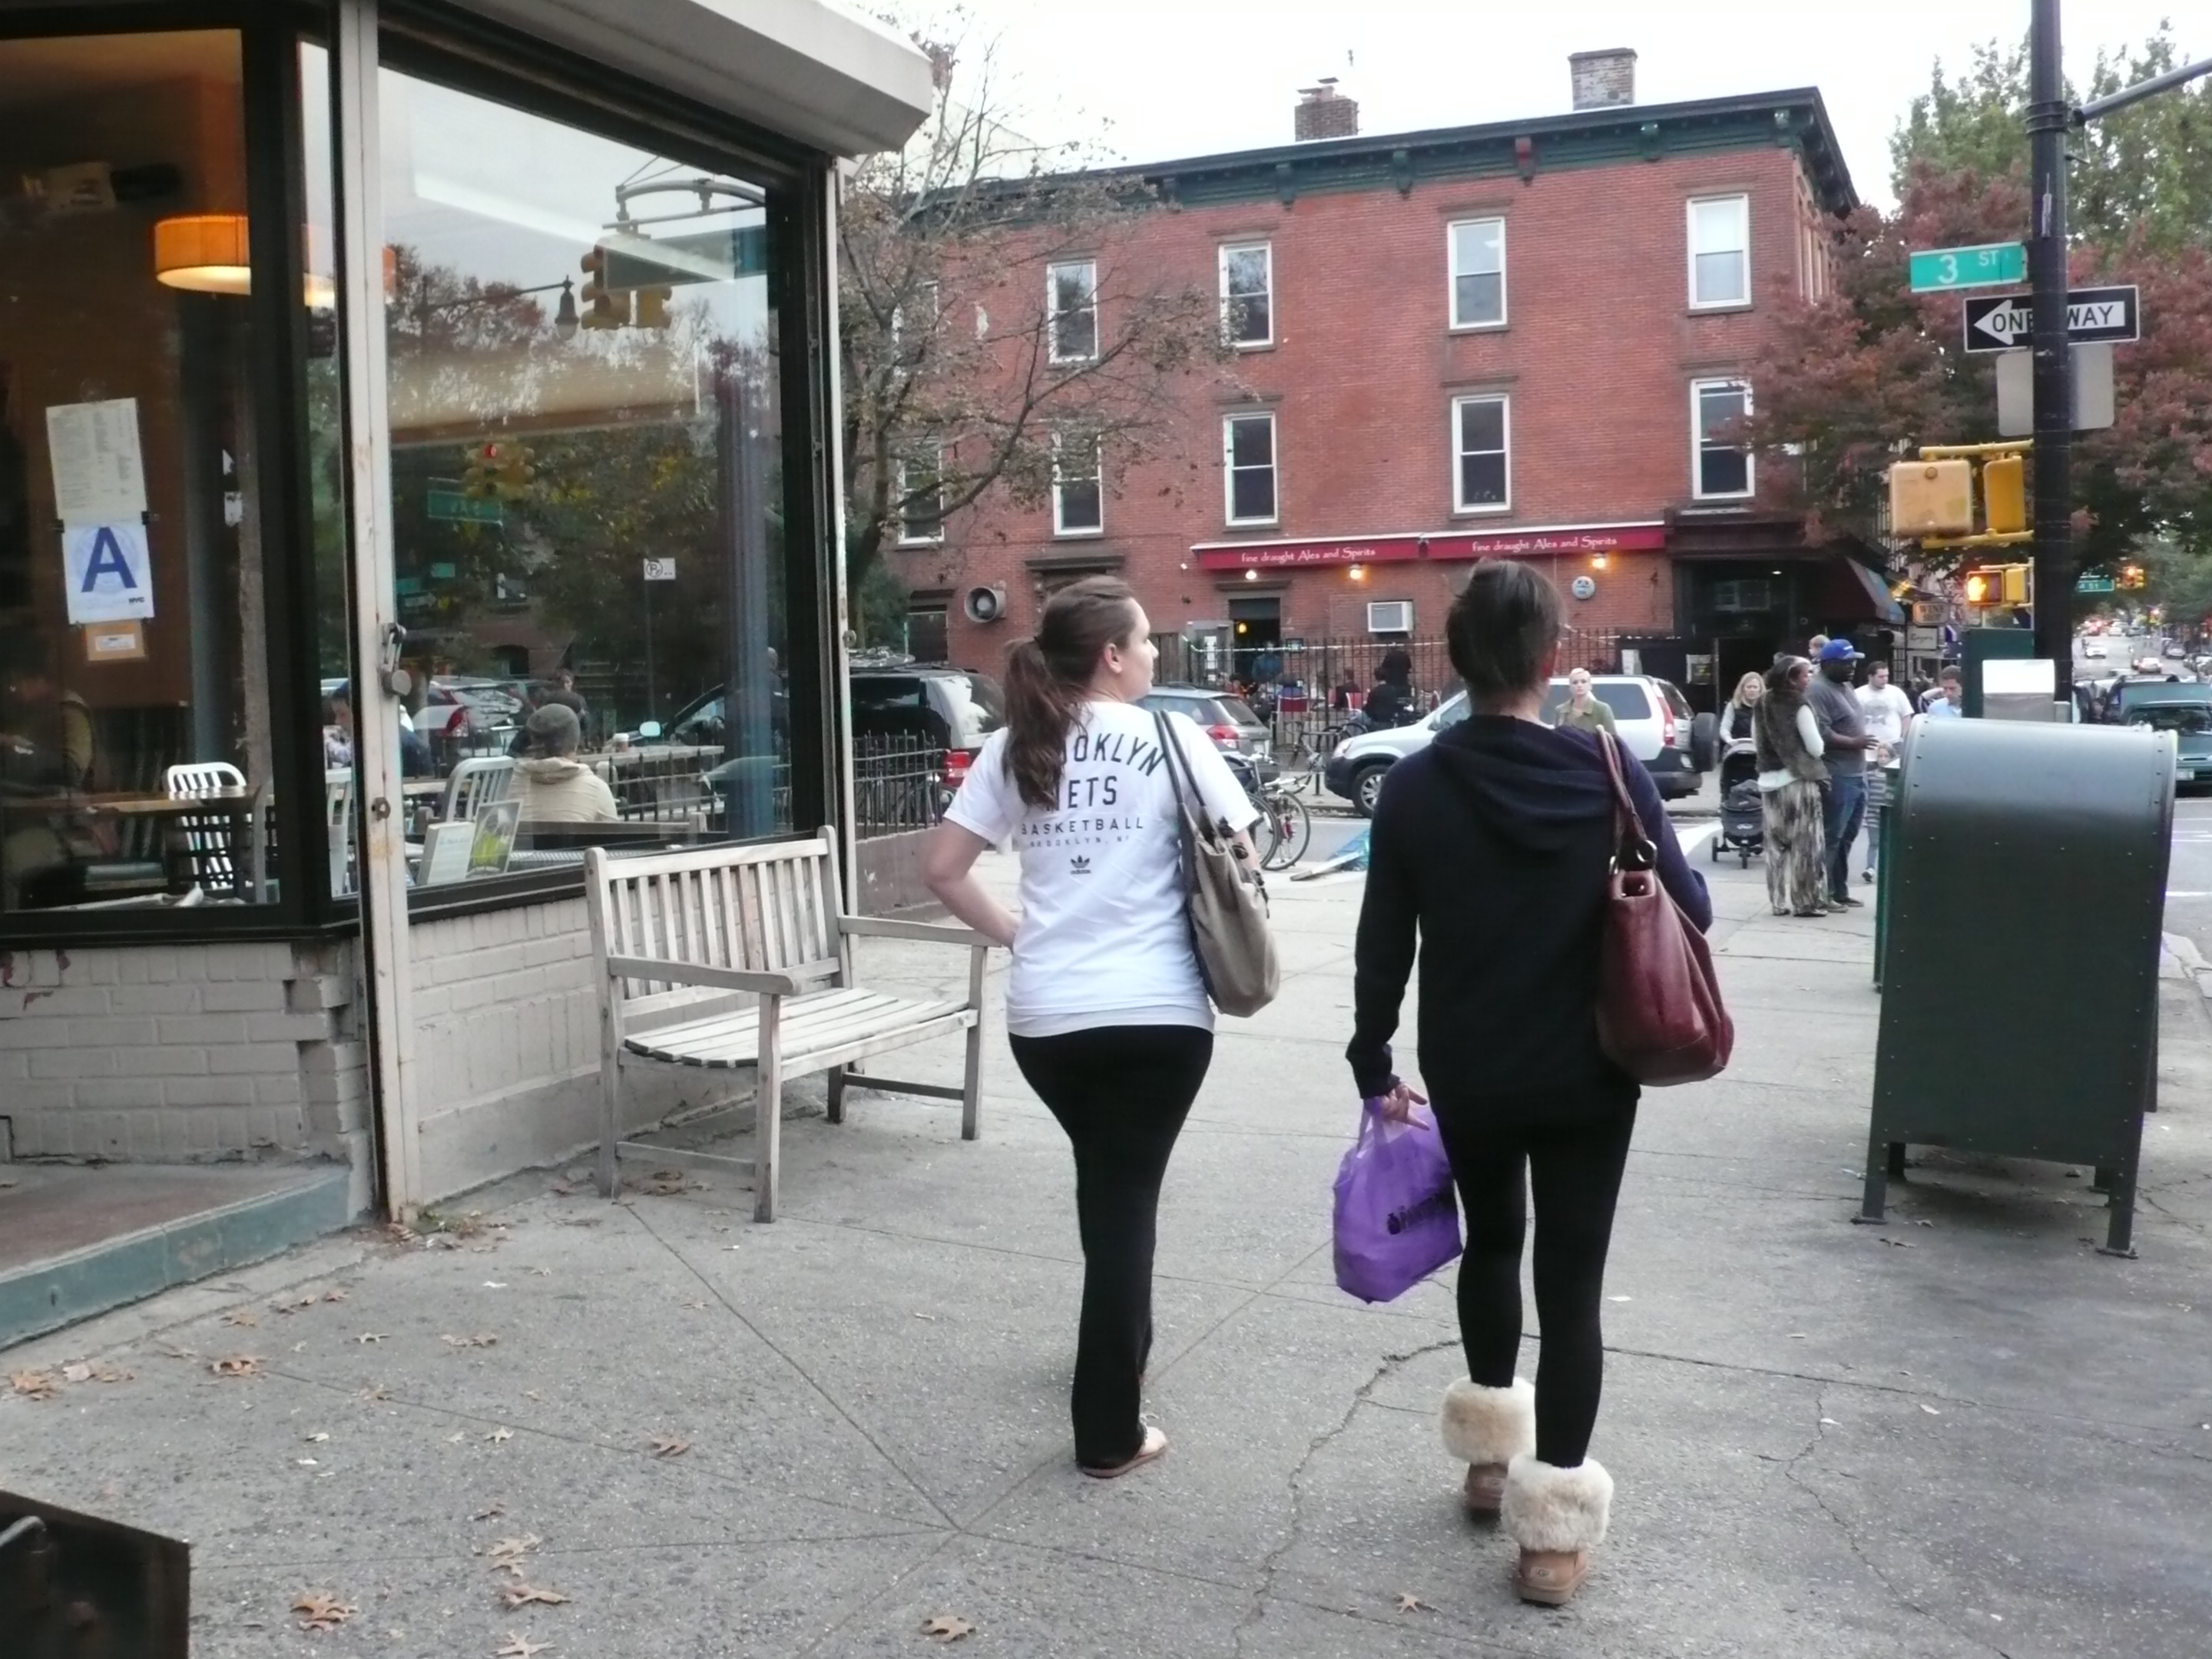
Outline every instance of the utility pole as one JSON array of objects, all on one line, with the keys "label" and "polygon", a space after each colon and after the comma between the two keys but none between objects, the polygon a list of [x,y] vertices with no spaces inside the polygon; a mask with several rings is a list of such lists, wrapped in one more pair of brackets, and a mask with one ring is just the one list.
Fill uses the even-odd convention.
[{"label": "utility pole", "polygon": [[2055,664],[2063,689],[2071,682],[2075,570],[2071,530],[2070,458],[2073,418],[2072,367],[2067,324],[2069,283],[2066,137],[2075,116],[2065,96],[2061,52],[2061,0],[2033,0],[2029,102],[2025,123],[2031,143],[2032,222],[2028,253],[2033,301],[2033,395],[2034,403],[2033,597],[2038,655]]}]

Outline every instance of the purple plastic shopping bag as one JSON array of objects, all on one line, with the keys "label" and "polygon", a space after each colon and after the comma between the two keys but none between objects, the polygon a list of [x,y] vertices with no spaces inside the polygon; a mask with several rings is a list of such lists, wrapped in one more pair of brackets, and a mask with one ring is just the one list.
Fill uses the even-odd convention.
[{"label": "purple plastic shopping bag", "polygon": [[1462,1248],[1455,1198],[1448,1158],[1432,1118],[1417,1109],[1409,1122],[1393,1122],[1382,1116],[1380,1099],[1364,1101],[1358,1137],[1341,1159],[1334,1188],[1334,1259],[1339,1287],[1369,1303],[1391,1300],[1461,1254]]}]

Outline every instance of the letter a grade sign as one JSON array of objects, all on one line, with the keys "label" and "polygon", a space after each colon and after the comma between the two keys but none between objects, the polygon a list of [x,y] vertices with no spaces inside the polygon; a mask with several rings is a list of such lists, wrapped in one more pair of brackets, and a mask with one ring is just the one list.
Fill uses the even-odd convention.
[{"label": "letter a grade sign", "polygon": [[155,613],[148,538],[143,524],[125,522],[65,526],[63,534],[68,621],[74,626],[150,618]]}]

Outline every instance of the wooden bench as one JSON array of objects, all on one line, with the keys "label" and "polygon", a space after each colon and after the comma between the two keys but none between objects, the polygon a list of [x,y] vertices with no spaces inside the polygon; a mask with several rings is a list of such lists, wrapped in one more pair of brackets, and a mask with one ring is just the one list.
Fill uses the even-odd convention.
[{"label": "wooden bench", "polygon": [[[757,1220],[772,1221],[777,1204],[781,1093],[790,1079],[827,1071],[829,1121],[842,1124],[848,1087],[961,1101],[963,1139],[979,1134],[981,1017],[988,940],[967,927],[854,917],[842,913],[836,842],[827,829],[809,840],[698,848],[665,854],[615,858],[597,846],[585,851],[591,926],[601,1006],[602,1133],[597,1184],[606,1197],[617,1192],[618,1159],[624,1154],[667,1165],[741,1171],[754,1179]],[[641,1059],[709,1068],[757,1068],[756,1158],[746,1159],[622,1139],[621,1079],[623,1064]],[[869,989],[855,976],[851,941],[861,937],[959,945],[971,953],[965,997],[927,1000]],[[854,1069],[861,1060],[954,1032],[965,1032],[964,1079],[959,1086],[901,1081]]]}]

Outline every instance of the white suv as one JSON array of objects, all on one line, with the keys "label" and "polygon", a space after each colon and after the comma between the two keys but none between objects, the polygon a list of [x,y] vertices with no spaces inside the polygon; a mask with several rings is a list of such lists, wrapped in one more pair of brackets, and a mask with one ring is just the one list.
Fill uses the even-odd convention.
[{"label": "white suv", "polygon": [[[1593,694],[1613,712],[1618,736],[1625,747],[1644,764],[1663,799],[1696,793],[1704,773],[1717,763],[1717,726],[1711,716],[1694,715],[1682,693],[1670,683],[1649,677],[1607,675],[1593,677]],[[1470,708],[1463,692],[1423,720],[1405,726],[1365,733],[1340,744],[1331,754],[1323,775],[1326,787],[1352,803],[1364,817],[1372,814],[1384,775],[1398,759],[1426,745],[1440,731],[1465,719]],[[1545,709],[1548,717],[1566,702],[1566,681],[1561,677],[1550,681]]]}]

